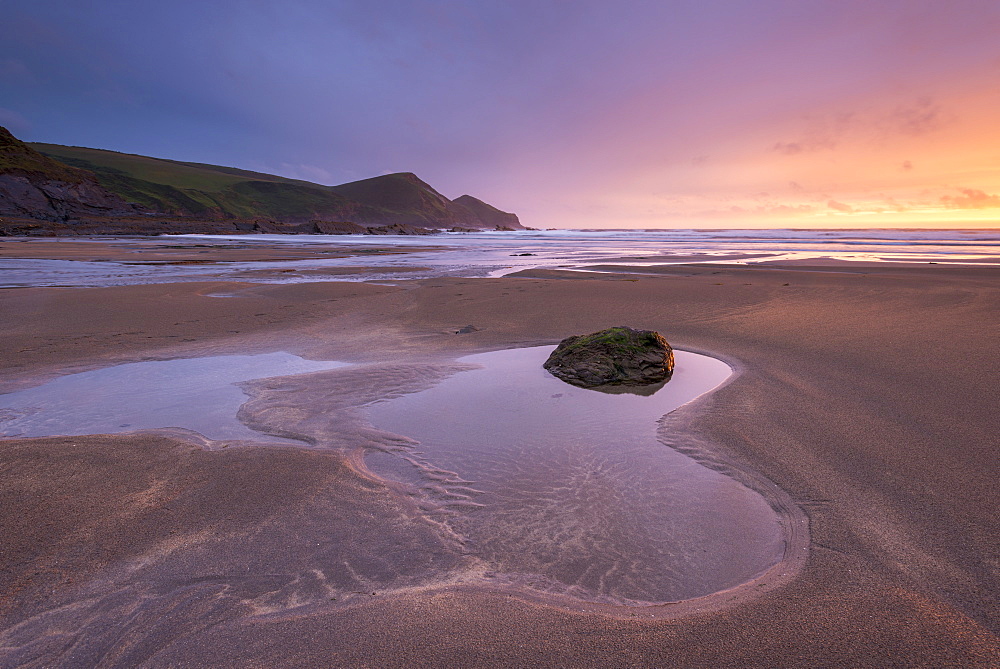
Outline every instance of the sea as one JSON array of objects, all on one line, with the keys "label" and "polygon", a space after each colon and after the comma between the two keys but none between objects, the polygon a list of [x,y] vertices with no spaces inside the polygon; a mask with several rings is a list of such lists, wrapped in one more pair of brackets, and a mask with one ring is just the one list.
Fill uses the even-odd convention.
[{"label": "sea", "polygon": [[[95,262],[78,260],[0,259],[0,287],[57,286],[100,286],[214,280],[241,280],[272,283],[290,283],[334,280],[387,282],[438,277],[499,277],[531,269],[555,269],[567,271],[627,271],[641,273],[643,269],[683,263],[764,264],[787,265],[885,263],[987,265],[1000,265],[1000,230],[869,229],[857,230],[751,229],[717,230],[693,229],[660,229],[652,230],[531,230],[511,232],[444,233],[431,236],[291,235],[168,235],[152,238],[66,238],[55,240],[83,244],[113,240],[117,245],[190,247],[207,251],[205,263],[168,263],[140,259]],[[211,247],[250,247],[263,244],[303,247],[362,249],[362,254],[336,258],[246,262],[216,262],[210,256]],[[350,268],[350,273],[336,273],[340,268]]]}]

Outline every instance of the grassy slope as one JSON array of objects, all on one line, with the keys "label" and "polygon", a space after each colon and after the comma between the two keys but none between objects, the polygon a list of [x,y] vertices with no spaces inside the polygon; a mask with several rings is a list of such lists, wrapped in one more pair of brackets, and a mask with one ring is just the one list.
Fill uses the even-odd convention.
[{"label": "grassy slope", "polygon": [[242,181],[253,180],[292,183],[305,183],[272,175],[204,164],[182,162],[98,149],[39,143],[30,143],[32,147],[44,154],[69,164],[76,162],[86,162],[101,168],[118,171],[140,180],[181,189],[194,189],[206,192],[221,192],[227,187]]},{"label": "grassy slope", "polygon": [[97,149],[46,144],[32,144],[41,152],[67,164],[92,171],[103,186],[130,201],[139,203],[153,210],[198,216],[283,219],[340,218],[363,209],[327,187],[277,176],[225,167],[160,159]]},{"label": "grassy slope", "polygon": [[411,173],[395,173],[329,187],[332,191],[354,200],[367,203],[385,209],[398,211],[416,208],[429,201],[443,210],[449,201],[428,185]]},{"label": "grassy slope", "polygon": [[469,195],[463,195],[453,200],[454,204],[464,207],[480,218],[488,227],[495,226],[518,228],[522,227],[516,215],[501,210],[479,199]]},{"label": "grassy slope", "polygon": [[71,183],[78,183],[88,178],[86,174],[44,155],[17,139],[4,128],[0,127],[0,174],[7,173],[17,173]]},{"label": "grassy slope", "polygon": [[465,218],[475,215],[457,206],[412,173],[394,173],[330,187],[332,191],[351,199],[391,213],[388,222],[395,223],[422,223],[430,225],[455,225],[463,223]]},{"label": "grassy slope", "polygon": [[64,163],[93,172],[104,187],[151,210],[204,217],[271,218],[281,220],[348,220],[364,224],[412,223],[434,225],[453,225],[469,214],[410,173],[392,174],[335,186],[327,186],[234,168],[168,160],[97,149],[33,143],[34,149]]}]

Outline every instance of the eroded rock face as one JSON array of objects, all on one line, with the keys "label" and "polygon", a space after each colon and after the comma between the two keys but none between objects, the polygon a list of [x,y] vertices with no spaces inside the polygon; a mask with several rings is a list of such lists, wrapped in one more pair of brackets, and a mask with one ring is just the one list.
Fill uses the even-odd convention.
[{"label": "eroded rock face", "polygon": [[136,215],[140,213],[137,207],[126,202],[116,195],[105,190],[94,181],[83,179],[73,183],[36,177],[20,174],[0,174],[0,215],[34,218],[43,220],[58,221],[84,216],[90,217]]},{"label": "eroded rock face", "polygon": [[318,220],[313,222],[315,233],[332,235],[365,234],[367,229],[363,226],[353,222],[341,221],[326,221]]},{"label": "eroded rock face", "polygon": [[673,350],[663,337],[655,331],[637,330],[622,326],[611,328],[590,334],[572,336],[562,340],[543,365],[546,370],[567,383],[583,387],[592,387],[610,385],[639,386],[659,383],[668,380],[672,374],[674,363]]}]

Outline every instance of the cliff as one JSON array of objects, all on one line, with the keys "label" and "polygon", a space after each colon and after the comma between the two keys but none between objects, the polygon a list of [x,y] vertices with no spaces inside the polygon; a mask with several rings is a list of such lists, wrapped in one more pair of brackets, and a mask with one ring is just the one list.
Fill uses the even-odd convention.
[{"label": "cliff", "polygon": [[117,195],[102,187],[92,173],[63,164],[44,155],[17,139],[4,128],[0,126],[0,216],[37,219],[55,222],[74,218],[139,215],[140,210]]},{"label": "cliff", "polygon": [[0,216],[22,220],[22,225],[0,224],[0,234],[38,234],[45,230],[61,234],[77,228],[81,234],[157,234],[176,231],[228,232],[238,231],[355,233],[359,230],[384,235],[386,230],[523,229],[516,216],[499,210],[468,195],[451,201],[412,173],[389,174],[332,187],[268,174],[213,165],[176,161],[104,150],[48,144],[25,144],[0,127]]}]

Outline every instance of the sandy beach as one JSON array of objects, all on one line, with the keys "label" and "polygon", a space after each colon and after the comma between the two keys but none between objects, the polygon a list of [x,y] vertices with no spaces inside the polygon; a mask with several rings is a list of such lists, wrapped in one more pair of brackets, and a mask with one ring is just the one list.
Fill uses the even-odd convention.
[{"label": "sandy beach", "polygon": [[[190,435],[165,432],[0,441],[0,662],[4,666],[297,666],[693,666],[994,667],[1000,665],[1000,581],[996,382],[1000,375],[1000,269],[992,267],[828,263],[753,266],[688,264],[634,270],[608,265],[598,273],[532,269],[499,279],[437,278],[383,284],[335,282],[279,284],[221,281],[87,288],[19,288],[0,291],[0,326],[6,351],[0,363],[0,391],[9,392],[64,374],[127,362],[213,355],[286,351],[311,359],[364,363],[353,400],[349,387],[325,399],[332,412],[374,396],[408,363],[446,367],[465,354],[559,342],[564,337],[620,324],[658,330],[676,347],[720,357],[737,371],[730,383],[669,415],[661,438],[767,493],[801,524],[780,567],[733,591],[654,609],[588,606],[473,581],[425,583],[458,564],[408,497],[367,471],[354,443],[335,451],[260,445],[211,450]],[[50,252],[115,258],[115,248],[58,250]],[[390,591],[356,585],[381,583],[387,570],[397,574]],[[364,426],[345,425],[339,434],[364,438]],[[197,261],[196,248],[166,260]],[[300,258],[316,251],[288,251],[281,258]]]}]

